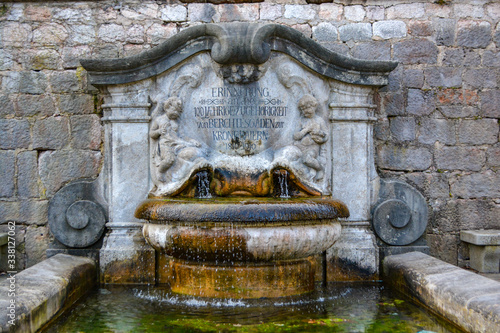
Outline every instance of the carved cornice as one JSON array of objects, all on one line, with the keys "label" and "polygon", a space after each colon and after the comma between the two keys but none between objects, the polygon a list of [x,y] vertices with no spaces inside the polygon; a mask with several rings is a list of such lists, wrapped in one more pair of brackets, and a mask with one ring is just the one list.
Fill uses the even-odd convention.
[{"label": "carved cornice", "polygon": [[223,24],[207,24],[191,27],[182,31],[156,47],[133,56],[116,59],[84,59],[80,61],[83,67],[88,71],[91,83],[96,86],[129,83],[149,78],[161,74],[188,58],[198,53],[209,51],[213,60],[222,65],[247,63],[254,64],[262,64],[268,60],[272,51],[283,53],[288,55],[312,70],[327,77],[348,83],[375,86],[381,86],[387,84],[387,76],[398,64],[391,61],[373,61],[350,58],[329,50],[292,28],[276,24],[263,24],[236,22]]}]

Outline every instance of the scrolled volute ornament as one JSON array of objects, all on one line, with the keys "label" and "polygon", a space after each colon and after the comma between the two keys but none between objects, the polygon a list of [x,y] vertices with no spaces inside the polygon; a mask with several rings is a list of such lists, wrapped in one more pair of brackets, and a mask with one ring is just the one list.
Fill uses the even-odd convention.
[{"label": "scrolled volute ornament", "polygon": [[97,193],[95,189],[95,183],[91,180],[78,180],[67,185],[60,189],[49,202],[48,217],[49,223],[49,227],[52,233],[59,242],[70,248],[83,248],[91,246],[99,240],[104,232],[107,219],[107,214],[106,210],[103,206],[103,200]]},{"label": "scrolled volute ornament", "polygon": [[378,202],[373,211],[373,218],[372,222],[373,228],[376,234],[381,240],[390,245],[397,246],[403,246],[411,244],[420,238],[426,230],[428,218],[428,207],[425,199],[419,191],[404,182],[393,180],[381,180],[380,194]]}]

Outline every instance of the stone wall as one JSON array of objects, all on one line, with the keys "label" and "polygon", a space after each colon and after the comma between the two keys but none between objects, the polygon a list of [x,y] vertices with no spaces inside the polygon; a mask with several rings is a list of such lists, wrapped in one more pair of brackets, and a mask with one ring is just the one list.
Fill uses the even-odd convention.
[{"label": "stone wall", "polygon": [[207,22],[250,21],[275,22],[293,27],[330,49],[358,58],[400,61],[400,65],[391,75],[390,84],[377,95],[379,106],[375,130],[377,167],[381,176],[403,179],[423,192],[431,209],[427,238],[432,254],[448,262],[461,264],[468,254],[459,241],[459,230],[498,227],[500,219],[500,155],[499,132],[500,104],[500,3],[494,0],[450,1],[337,1],[333,3],[309,4],[302,0],[288,1],[277,0],[258,3],[226,4],[138,1],[38,2],[0,3],[0,208],[0,222],[17,221],[18,265],[20,269],[34,264],[44,258],[46,248],[51,240],[47,225],[47,201],[66,183],[74,179],[97,177],[102,164],[102,125],[100,121],[100,96],[86,81],[85,71],[79,66],[78,58],[104,58],[128,56],[155,46],[185,27]]}]

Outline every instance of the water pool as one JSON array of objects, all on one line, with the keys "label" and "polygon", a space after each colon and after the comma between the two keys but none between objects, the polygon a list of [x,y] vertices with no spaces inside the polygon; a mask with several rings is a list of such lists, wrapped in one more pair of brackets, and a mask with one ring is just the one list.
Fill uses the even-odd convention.
[{"label": "water pool", "polygon": [[335,283],[305,296],[274,299],[242,300],[207,299],[181,296],[157,287],[107,287],[96,290],[46,327],[42,332],[213,332],[412,332],[435,332],[444,333],[461,331],[440,318],[436,318],[401,295],[388,289],[381,284],[341,284]]}]

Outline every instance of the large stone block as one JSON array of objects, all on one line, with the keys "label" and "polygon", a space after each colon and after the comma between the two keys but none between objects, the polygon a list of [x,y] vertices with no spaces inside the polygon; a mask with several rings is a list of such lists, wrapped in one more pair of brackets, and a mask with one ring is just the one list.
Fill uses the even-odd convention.
[{"label": "large stone block", "polygon": [[410,21],[408,30],[411,35],[418,37],[427,37],[432,35],[433,33],[433,27],[431,21],[423,20],[419,20],[417,21]]},{"label": "large stone block", "polygon": [[483,57],[483,65],[487,67],[500,67],[500,52],[496,51],[488,50],[484,52]]},{"label": "large stone block", "polygon": [[414,117],[395,117],[390,119],[390,129],[392,134],[392,138],[397,141],[403,142],[406,141],[413,141],[416,136],[416,123]]},{"label": "large stone block", "polygon": [[484,150],[474,147],[464,147],[460,146],[456,147],[449,147],[445,146],[435,151],[435,161],[438,169],[472,171],[480,171],[484,165],[486,160],[486,155]]},{"label": "large stone block", "polygon": [[419,89],[423,87],[424,83],[424,75],[423,70],[419,69],[405,69],[404,71],[403,82],[406,87],[411,88],[415,88]]},{"label": "large stone block", "polygon": [[400,61],[404,64],[433,64],[437,63],[438,49],[436,45],[430,41],[426,39],[413,39],[394,43],[394,59]]},{"label": "large stone block", "polygon": [[41,50],[29,50],[22,55],[24,67],[31,70],[55,70],[59,69],[61,61],[60,54],[54,50],[49,50],[43,49]]},{"label": "large stone block", "polygon": [[449,198],[449,190],[448,175],[440,173],[427,173],[418,172],[414,173],[408,173],[404,175],[404,179],[408,182],[416,187],[416,188],[423,193],[425,197],[434,199],[437,198]]},{"label": "large stone block", "polygon": [[6,92],[13,93],[40,94],[42,94],[47,90],[48,84],[46,75],[44,72],[26,71],[20,72],[8,72],[6,76],[3,77],[2,82],[2,87]]},{"label": "large stone block", "polygon": [[481,106],[481,115],[485,117],[500,118],[500,90],[485,90],[480,92]]},{"label": "large stone block", "polygon": [[43,116],[49,116],[55,114],[55,109],[54,104],[52,98],[48,95],[36,95],[24,94],[17,97],[17,110],[16,114],[23,117],[24,116],[26,117],[38,115]]},{"label": "large stone block", "polygon": [[73,24],[69,28],[69,36],[65,44],[75,46],[79,46],[90,45],[95,44],[97,39],[96,32],[96,27],[92,25]]},{"label": "large stone block", "polygon": [[39,196],[38,179],[38,157],[36,151],[25,151],[23,152],[19,152],[17,156],[17,186],[18,196],[21,198],[34,198]]},{"label": "large stone block", "polygon": [[211,4],[202,4],[194,3],[188,5],[188,15],[189,21],[194,22],[203,22],[207,23],[212,22],[213,18],[216,16],[217,12],[215,6]]},{"label": "large stone block", "polygon": [[451,183],[451,194],[460,198],[480,198],[484,197],[489,198],[496,198],[500,197],[500,174],[499,174],[489,170],[481,173],[476,173],[460,176],[458,176],[456,180]]},{"label": "large stone block", "polygon": [[453,105],[443,105],[438,108],[444,117],[449,118],[459,118],[474,117],[478,115],[479,115],[479,109],[476,107],[471,106]]},{"label": "large stone block", "polygon": [[455,122],[450,120],[443,119],[427,118],[422,118],[419,122],[418,130],[419,134],[418,137],[418,141],[425,144],[433,144],[437,141],[443,144],[447,144],[452,145],[456,143],[456,135]]},{"label": "large stone block", "polygon": [[463,120],[460,124],[458,130],[458,138],[460,143],[468,144],[472,145],[493,144],[498,142],[499,126],[497,119],[478,119],[476,120]]},{"label": "large stone block", "polygon": [[176,34],[178,30],[176,24],[172,23],[168,24],[163,24],[153,23],[146,31],[146,41],[151,44],[155,45],[159,44],[164,41],[168,38]]},{"label": "large stone block", "polygon": [[402,18],[419,18],[425,16],[425,11],[423,3],[414,3],[410,4],[398,4],[391,6],[386,9],[386,14],[387,18],[391,19]]},{"label": "large stone block", "polygon": [[33,43],[43,46],[53,46],[60,45],[64,43],[68,36],[68,32],[64,25],[52,22],[48,23],[44,23],[39,26],[33,30]]},{"label": "large stone block", "polygon": [[71,144],[73,148],[80,149],[91,149],[96,150],[100,149],[101,143],[101,136],[102,128],[100,124],[100,118],[96,115],[81,115],[77,116],[73,116],[70,118],[71,126]]},{"label": "large stone block", "polygon": [[6,46],[23,47],[30,43],[32,38],[32,29],[30,25],[26,23],[12,22],[6,22],[1,26],[2,44]]},{"label": "large stone block", "polygon": [[378,166],[382,168],[394,170],[406,170],[410,171],[415,170],[426,170],[432,165],[432,155],[428,148],[404,147],[388,145],[382,145],[377,152],[377,156]]},{"label": "large stone block", "polygon": [[40,119],[35,122],[33,129],[33,148],[41,150],[52,149],[59,149],[65,147],[69,142],[69,122],[67,117],[50,117],[48,118]]},{"label": "large stone block", "polygon": [[339,36],[341,41],[351,41],[349,40],[358,41],[366,41],[371,40],[372,36],[372,28],[370,23],[354,23],[345,25],[339,27]]},{"label": "large stone block", "polygon": [[59,151],[52,151],[42,152],[39,157],[39,172],[41,180],[47,191],[47,195],[51,196],[65,183],[74,179],[96,177],[98,173],[101,163],[101,153],[97,151],[79,150],[61,150]]},{"label": "large stone block", "polygon": [[431,91],[424,91],[417,89],[408,89],[407,104],[406,111],[410,114],[420,116],[428,115],[434,111],[436,107],[436,101],[435,92]]},{"label": "large stone block", "polygon": [[491,88],[495,88],[498,86],[497,81],[497,75],[496,71],[492,71],[489,69],[484,68],[480,69],[469,69],[465,71],[463,78],[465,87],[475,89]]},{"label": "large stone block", "polygon": [[97,33],[98,38],[105,42],[111,43],[124,42],[127,36],[126,32],[123,26],[113,23],[109,23],[111,24],[105,24],[100,26]]},{"label": "large stone block", "polygon": [[[343,6],[339,4],[331,3],[323,3],[319,5],[318,14],[319,19],[325,21],[340,21],[342,16],[343,10]],[[264,4],[261,4],[261,19],[262,17],[262,11],[265,9]]]},{"label": "large stone block", "polygon": [[46,225],[48,221],[48,200],[21,200],[20,203],[20,210],[19,217],[18,221],[24,224],[37,225]]},{"label": "large stone block", "polygon": [[50,79],[50,83],[52,88],[52,92],[57,93],[71,93],[79,91],[81,89],[78,76],[76,71],[65,71],[63,72],[55,72],[51,75]]},{"label": "large stone block", "polygon": [[353,57],[360,59],[379,60],[390,60],[391,46],[389,42],[383,41],[375,41],[373,42],[359,43],[355,45],[352,49]]},{"label": "large stone block", "polygon": [[461,89],[446,88],[444,89],[439,89],[437,93],[437,98],[440,104],[445,104],[450,105],[454,104],[469,105],[476,105],[479,100],[478,96],[477,91],[473,90]]},{"label": "large stone block", "polygon": [[436,44],[439,45],[450,46],[454,45],[455,41],[455,34],[456,20],[452,19],[437,18],[433,20],[433,25],[434,27]]},{"label": "large stone block", "polygon": [[424,71],[426,83],[431,87],[444,87],[448,88],[457,87],[461,87],[462,83],[462,71],[460,68],[440,67],[431,67],[433,68],[428,68]]},{"label": "large stone block", "polygon": [[379,21],[373,23],[373,33],[374,37],[385,39],[400,38],[406,37],[407,33],[407,27],[404,21],[393,21]]},{"label": "large stone block", "polygon": [[430,254],[435,257],[449,263],[456,265],[458,261],[458,248],[459,240],[458,235],[454,234],[429,234],[426,236],[430,249]]},{"label": "large stone block", "polygon": [[63,113],[67,113],[76,115],[81,114],[92,114],[95,110],[94,101],[94,97],[89,94],[82,95],[78,94],[70,94],[68,95],[59,95],[57,99],[60,112]]},{"label": "large stone block", "polygon": [[14,105],[9,96],[10,95],[0,95],[0,117],[9,116],[9,115],[13,115],[15,111],[14,110]]},{"label": "large stone block", "polygon": [[254,21],[258,20],[259,16],[259,4],[223,4],[218,7],[220,15],[220,22],[245,21]]},{"label": "large stone block", "polygon": [[333,24],[326,22],[322,22],[312,28],[312,34],[313,38],[320,42],[328,42],[337,41],[338,39],[338,33],[337,26],[336,28]]},{"label": "large stone block", "polygon": [[489,45],[492,40],[491,27],[491,23],[484,21],[458,21],[457,42],[458,46],[476,48],[485,48]]},{"label": "large stone block", "polygon": [[405,101],[404,96],[400,93],[389,93],[384,96],[382,103],[383,107],[385,111],[386,115],[391,116],[405,115]]},{"label": "large stone block", "polygon": [[13,197],[15,193],[15,155],[13,150],[0,150],[0,179],[2,180],[0,183],[0,197]]},{"label": "large stone block", "polygon": [[352,21],[359,22],[363,21],[366,15],[366,12],[364,7],[360,5],[353,5],[349,6],[345,6],[344,9],[344,16],[346,20]]},{"label": "large stone block", "polygon": [[187,20],[187,9],[185,6],[177,5],[170,5],[160,9],[160,18],[165,21],[170,22],[182,22]]},{"label": "large stone block", "polygon": [[30,125],[27,120],[7,119],[0,119],[0,133],[3,133],[0,137],[0,148],[5,149],[28,148],[31,140],[30,131]]},{"label": "large stone block", "polygon": [[456,209],[455,209],[457,218],[454,227],[457,230],[486,229],[498,228],[498,217],[500,213],[500,205],[496,204],[494,199],[490,199],[485,198],[479,199],[467,200],[461,199],[454,201]]},{"label": "large stone block", "polygon": [[62,53],[63,68],[68,69],[74,69],[80,66],[79,59],[86,58],[90,57],[91,53],[91,48],[87,45],[78,45],[80,46],[68,47],[63,48]]},{"label": "large stone block", "polygon": [[490,147],[489,147],[487,151],[487,166],[491,168],[497,172],[500,167],[500,146],[496,145],[498,146]]}]

